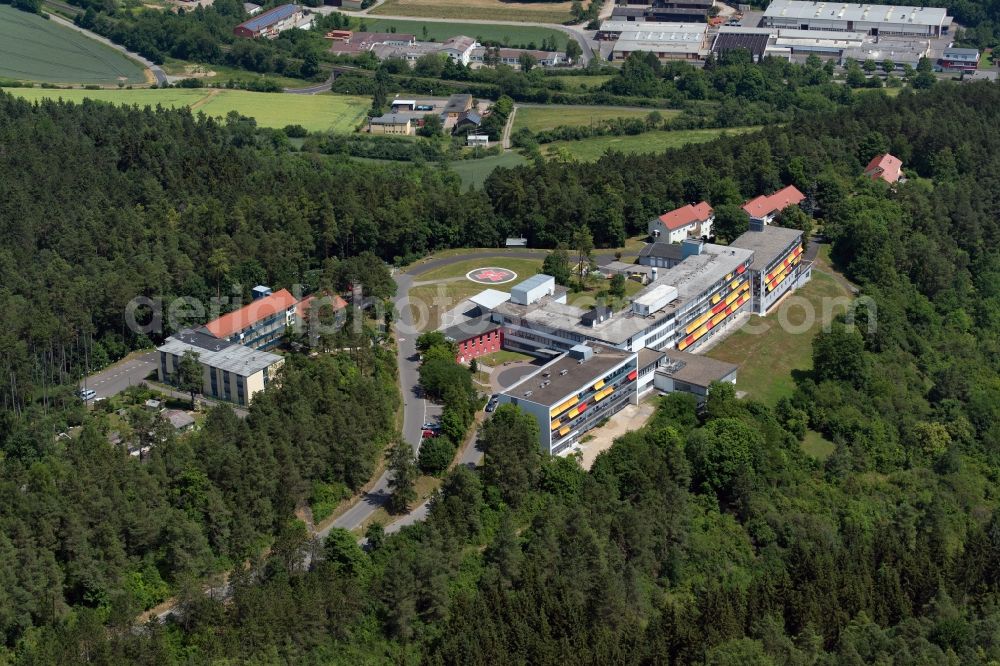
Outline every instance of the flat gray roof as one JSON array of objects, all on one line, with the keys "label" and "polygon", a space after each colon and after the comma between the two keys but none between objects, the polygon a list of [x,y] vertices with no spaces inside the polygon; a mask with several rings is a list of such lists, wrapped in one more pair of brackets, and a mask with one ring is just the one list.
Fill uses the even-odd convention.
[{"label": "flat gray roof", "polygon": [[752,255],[750,250],[706,243],[702,254],[689,257],[672,268],[658,268],[660,276],[635,297],[663,285],[675,286],[678,291],[678,297],[662,309],[648,316],[641,316],[627,310],[616,313],[609,319],[592,327],[583,325],[579,320],[587,310],[568,304],[557,303],[551,298],[546,297],[533,304],[525,306],[507,302],[496,308],[495,312],[558,330],[572,331],[582,336],[615,345],[623,344],[630,338],[665,319],[672,317],[690,301],[700,296],[712,285],[734,271]]},{"label": "flat gray roof", "polygon": [[673,349],[667,349],[662,352],[667,358],[663,365],[655,371],[671,377],[675,380],[706,388],[714,381],[721,381],[737,370],[739,366],[707,357]]},{"label": "flat gray roof", "polygon": [[643,247],[638,256],[641,257],[653,257],[680,260],[683,256],[683,251],[682,246],[678,243],[659,242],[649,243]]},{"label": "flat gray roof", "polygon": [[641,370],[655,363],[665,356],[665,352],[652,349],[647,347],[643,347],[638,352],[638,368]]},{"label": "flat gray roof", "polygon": [[899,6],[833,2],[808,2],[800,0],[773,0],[764,13],[765,19],[770,18],[804,20],[848,21],[855,22],[907,24],[929,26],[938,26],[944,24],[948,12],[944,8],[908,6]]},{"label": "flat gray roof", "polygon": [[785,228],[767,224],[762,231],[747,231],[731,243],[729,247],[736,247],[754,251],[754,260],[750,268],[755,271],[760,271],[764,270],[781,257],[781,253],[791,244],[802,236],[802,232],[798,230]]},{"label": "flat gray roof", "polygon": [[[590,344],[594,352],[590,359],[581,363],[567,353],[543,366],[536,372],[505,390],[504,394],[519,400],[525,400],[539,404],[553,406],[570,394],[598,381],[614,368],[633,356],[633,352],[624,351],[603,345]],[[529,396],[523,395],[529,390],[533,394]]]},{"label": "flat gray roof", "polygon": [[233,344],[219,351],[213,351],[185,342],[174,337],[169,337],[157,351],[170,353],[177,356],[182,356],[187,351],[192,351],[198,354],[200,363],[242,376],[249,376],[261,371],[282,360],[281,356],[268,352],[253,349],[237,344]]}]

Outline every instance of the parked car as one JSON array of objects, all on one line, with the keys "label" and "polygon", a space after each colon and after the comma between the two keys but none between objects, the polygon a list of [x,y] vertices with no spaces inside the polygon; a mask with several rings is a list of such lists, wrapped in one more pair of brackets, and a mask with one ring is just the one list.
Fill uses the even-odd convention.
[{"label": "parked car", "polygon": [[422,432],[422,438],[426,439],[435,437],[436,433],[432,430],[428,429],[424,429]]},{"label": "parked car", "polygon": [[429,430],[436,430],[440,429],[439,424],[431,422],[427,422],[422,425],[422,429]]},{"label": "parked car", "polygon": [[77,391],[77,395],[84,401],[88,401],[96,397],[96,391],[93,389],[81,389]]},{"label": "parked car", "polygon": [[499,400],[499,396],[493,395],[495,396],[491,397],[485,408],[485,412],[493,412],[497,408]]}]

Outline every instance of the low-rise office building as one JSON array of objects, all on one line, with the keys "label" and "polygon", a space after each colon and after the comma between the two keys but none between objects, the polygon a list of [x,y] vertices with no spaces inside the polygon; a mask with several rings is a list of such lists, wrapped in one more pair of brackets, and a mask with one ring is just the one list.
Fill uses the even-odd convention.
[{"label": "low-rise office building", "polygon": [[415,133],[415,129],[410,116],[392,113],[369,119],[369,133],[374,134],[399,135],[410,135]]},{"label": "low-rise office building", "polygon": [[955,71],[959,72],[974,71],[978,68],[980,54],[978,50],[973,48],[963,48],[951,47],[944,49],[941,57],[938,62],[939,68],[944,71]]},{"label": "low-rise office building", "polygon": [[637,404],[638,355],[633,352],[596,344],[576,345],[502,393],[499,398],[500,404],[513,404],[536,419],[539,429],[539,446],[544,453],[556,454],[564,452],[584,434],[605,419],[609,418],[629,404]]},{"label": "low-rise office building", "polygon": [[257,393],[264,390],[275,380],[284,360],[281,356],[220,339],[200,331],[185,330],[170,337],[157,349],[159,353],[158,378],[162,383],[173,384],[182,359],[187,351],[196,354],[203,371],[203,383],[202,392],[205,396],[247,406]]},{"label": "low-rise office building", "polygon": [[754,259],[749,268],[751,311],[759,315],[765,315],[785,294],[804,285],[811,277],[811,262],[803,262],[802,231],[770,225],[766,226],[759,220],[751,221],[751,229],[732,242],[730,246],[752,251]]}]

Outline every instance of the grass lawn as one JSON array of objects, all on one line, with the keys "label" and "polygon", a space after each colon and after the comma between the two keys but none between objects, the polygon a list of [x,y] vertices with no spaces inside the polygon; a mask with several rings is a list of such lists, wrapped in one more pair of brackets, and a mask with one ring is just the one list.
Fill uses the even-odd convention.
[{"label": "grass lawn", "polygon": [[78,102],[86,98],[120,104],[151,106],[158,104],[168,107],[188,106],[195,112],[202,112],[210,116],[223,117],[232,110],[255,118],[260,126],[280,128],[290,124],[299,124],[311,131],[323,131],[352,132],[371,104],[369,98],[338,95],[291,95],[275,93],[261,93],[237,90],[199,89],[86,90],[64,90],[11,88],[8,92],[30,100],[55,99]]},{"label": "grass lawn", "polygon": [[558,76],[550,77],[562,82],[567,91],[593,90],[598,88],[613,77],[609,75],[589,75],[567,76]]},{"label": "grass lawn", "polygon": [[[811,281],[804,287],[782,301],[776,310],[764,318],[754,315],[739,329],[708,352],[707,356],[740,365],[737,381],[737,390],[746,392],[749,396],[773,406],[780,398],[790,396],[794,390],[793,371],[812,368],[812,339],[821,330],[825,299],[849,296],[848,291],[833,275],[814,265]],[[813,315],[811,325],[806,326],[807,314]],[[843,307],[834,310],[833,315],[843,313]]]},{"label": "grass lawn", "polygon": [[506,363],[510,363],[526,361],[531,361],[535,358],[533,356],[512,351],[503,350],[482,356],[477,359],[480,364],[492,367],[497,367]]},{"label": "grass lawn", "polygon": [[513,167],[525,163],[527,159],[515,152],[508,152],[504,154],[477,159],[455,161],[450,163],[450,167],[457,172],[461,179],[463,191],[471,187],[480,188],[488,176],[498,167]]},{"label": "grass lawn", "polygon": [[542,149],[548,157],[564,152],[570,157],[580,161],[597,161],[608,149],[626,153],[655,153],[686,145],[707,142],[724,135],[733,136],[757,130],[757,127],[743,127],[741,128],[682,130],[670,131],[655,131],[632,136],[616,136],[598,137],[574,141],[558,141],[544,145]]},{"label": "grass lawn", "polygon": [[[549,23],[563,23],[570,20],[571,2],[506,2],[502,0],[386,0],[383,4],[373,9],[371,14],[423,17],[451,19],[467,19],[474,16],[477,20],[526,21]],[[475,36],[474,32],[467,35]]]},{"label": "grass lawn", "polygon": [[[514,129],[526,128],[534,132],[553,129],[559,126],[588,126],[598,121],[619,118],[646,118],[654,109],[627,107],[600,106],[551,105],[549,106],[519,106],[515,116]],[[660,114],[667,118],[677,115],[679,111],[667,111],[659,110]]]},{"label": "grass lawn", "polygon": [[230,80],[239,81],[253,81],[266,80],[275,82],[282,87],[293,88],[302,88],[313,84],[302,79],[298,79],[271,74],[261,74],[237,68],[222,65],[202,64],[172,58],[168,58],[161,68],[170,76],[179,76],[199,79],[207,84],[223,86]]},{"label": "grass lawn", "polygon": [[[359,20],[369,31],[386,32],[393,28],[398,33],[414,34],[418,40],[443,41],[458,34],[476,38],[479,41],[495,41],[508,46],[526,46],[530,43],[540,46],[543,40],[555,40],[560,49],[564,50],[569,36],[560,31],[549,28],[530,26],[500,25],[454,22],[425,22],[417,20],[380,19],[371,15]],[[389,0],[378,8],[378,13],[399,14],[400,12],[382,11],[396,0]],[[469,18],[469,13],[456,16],[442,16],[442,18]],[[477,14],[475,18],[479,19],[496,17],[484,17]],[[423,14],[423,16],[436,16],[433,14]],[[507,18],[502,20],[519,20]]]},{"label": "grass lawn", "polygon": [[[436,269],[414,277],[417,286],[412,287],[409,293],[411,311],[415,327],[423,331],[437,329],[440,325],[441,315],[457,306],[461,301],[490,288],[505,292],[509,292],[513,286],[540,271],[543,259],[505,258],[495,259],[470,259]],[[466,274],[476,268],[493,267],[505,268],[514,271],[517,275],[516,279],[501,285],[484,285],[466,279]]]},{"label": "grass lawn", "polygon": [[812,430],[807,430],[801,446],[804,452],[820,461],[826,460],[834,451],[836,446],[817,432]]},{"label": "grass lawn", "polygon": [[27,81],[72,84],[92,84],[115,85],[122,81],[126,84],[144,84],[150,81],[143,66],[113,49],[78,32],[37,15],[17,10],[7,5],[0,5],[0,78]]}]

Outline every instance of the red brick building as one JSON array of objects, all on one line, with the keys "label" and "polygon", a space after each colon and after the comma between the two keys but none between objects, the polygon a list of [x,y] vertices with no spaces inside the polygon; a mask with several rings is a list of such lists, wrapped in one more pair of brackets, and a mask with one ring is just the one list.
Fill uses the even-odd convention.
[{"label": "red brick building", "polygon": [[446,338],[456,344],[458,351],[455,359],[460,363],[467,363],[476,358],[501,350],[503,341],[501,325],[491,321],[488,316],[468,320],[445,329],[443,333]]}]

